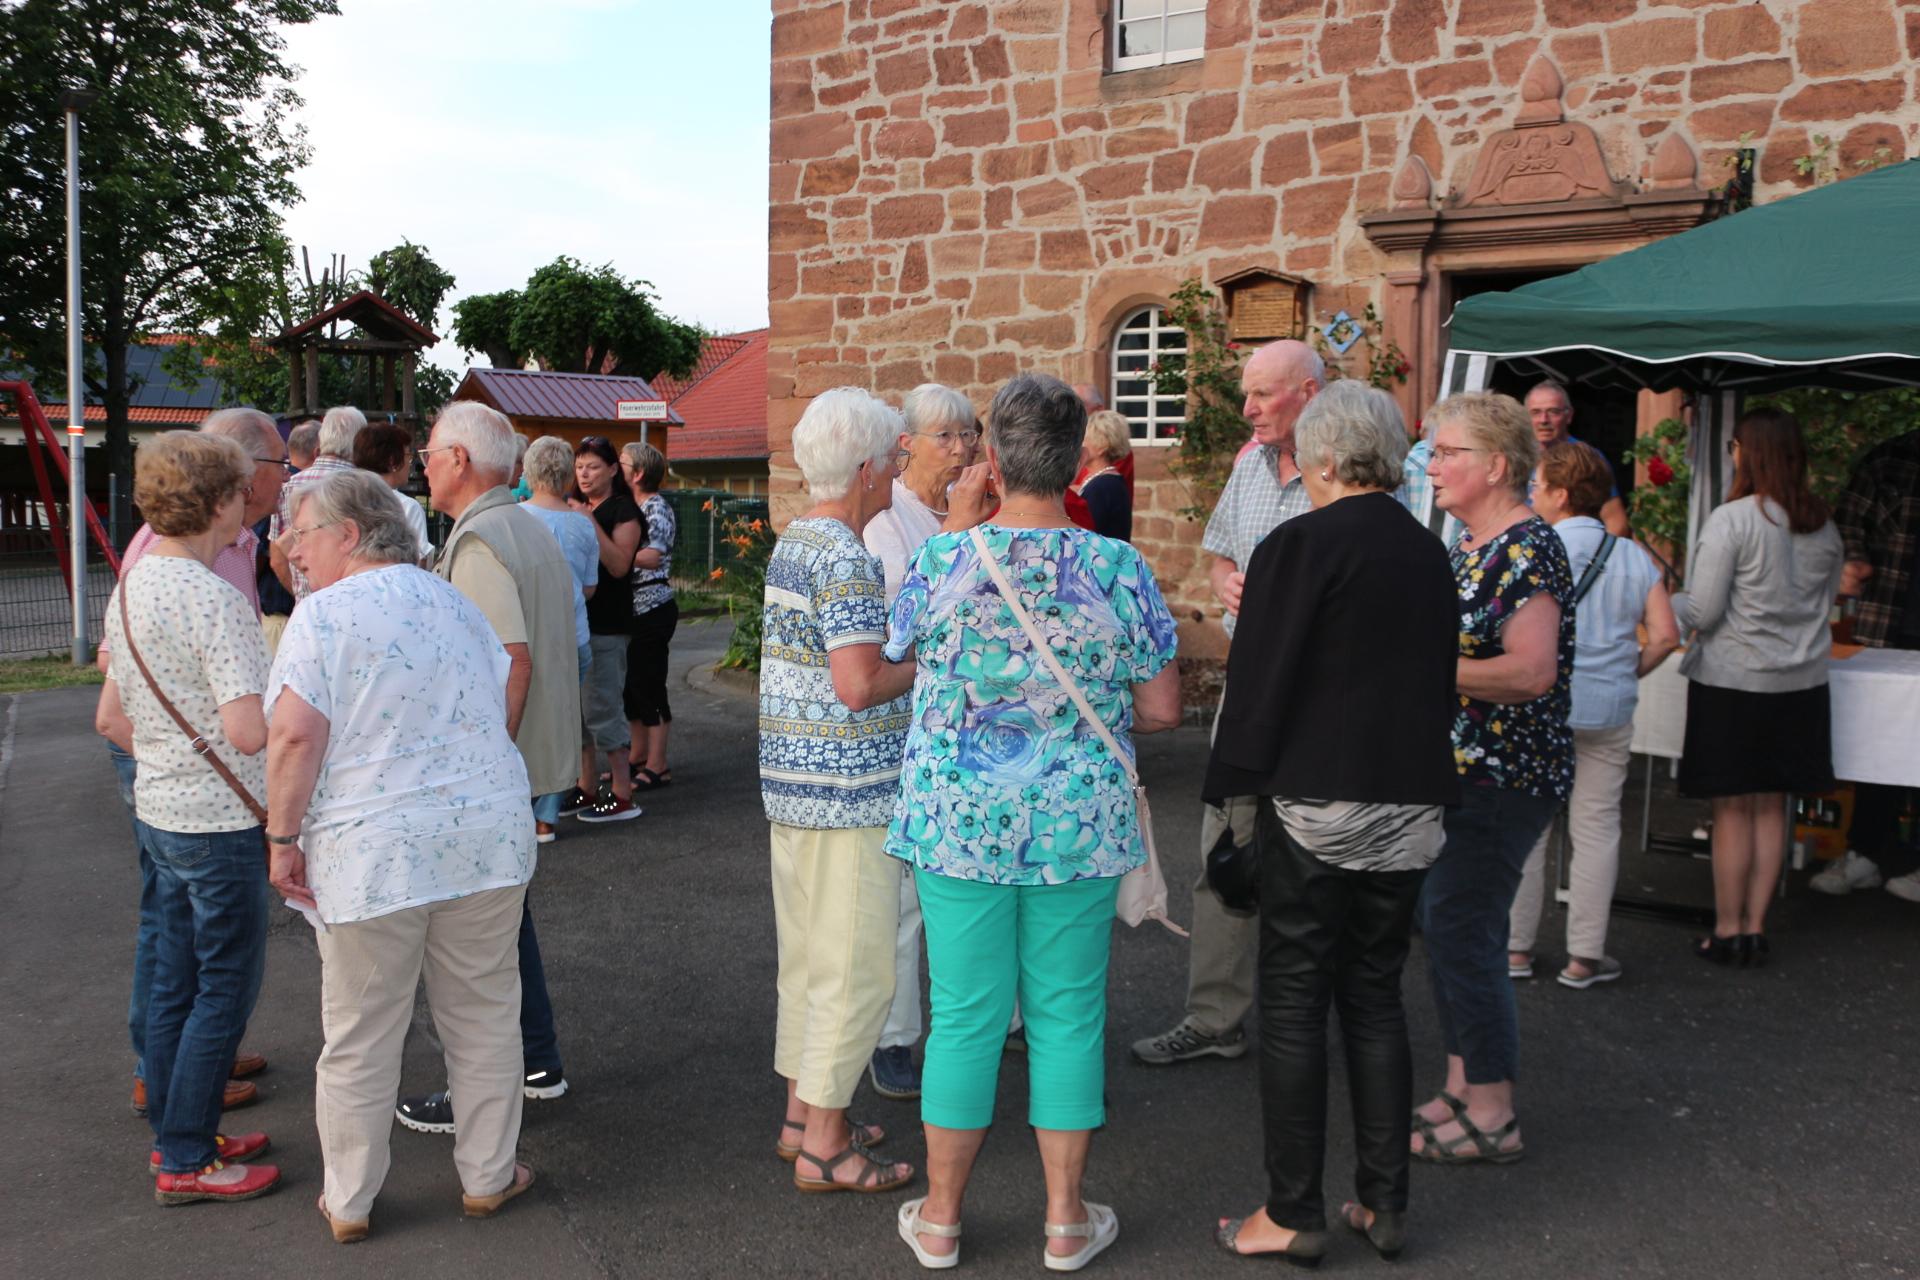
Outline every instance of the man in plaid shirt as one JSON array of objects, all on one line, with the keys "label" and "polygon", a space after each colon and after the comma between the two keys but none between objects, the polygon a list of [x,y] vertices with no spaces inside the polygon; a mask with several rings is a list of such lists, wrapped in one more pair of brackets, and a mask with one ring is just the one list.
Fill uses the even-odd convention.
[{"label": "man in plaid shirt", "polygon": [[[1860,459],[1833,513],[1845,543],[1847,560],[1841,594],[1857,596],[1854,640],[1870,647],[1920,649],[1920,566],[1915,563],[1920,546],[1920,431],[1912,431],[1877,446]],[[1897,819],[1908,793],[1904,787],[1857,783],[1848,850],[1842,859],[1811,879],[1811,888],[1837,895],[1882,884],[1879,862],[1894,850]],[[1886,879],[1885,888],[1900,898],[1920,903],[1920,871]]]}]

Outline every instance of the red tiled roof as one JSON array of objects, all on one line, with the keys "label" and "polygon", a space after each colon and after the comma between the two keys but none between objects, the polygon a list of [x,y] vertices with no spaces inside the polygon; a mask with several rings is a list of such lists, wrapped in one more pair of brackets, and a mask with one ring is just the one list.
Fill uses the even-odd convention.
[{"label": "red tiled roof", "polygon": [[[130,424],[161,424],[195,428],[213,411],[213,407],[154,407],[134,405],[129,407],[128,416]],[[58,428],[69,420],[65,400],[43,404],[42,409],[49,422]],[[85,406],[85,422],[104,424],[107,420],[106,406],[90,403]]]},{"label": "red tiled roof", "polygon": [[676,400],[716,368],[740,352],[754,337],[766,334],[767,330],[761,329],[733,334],[710,336],[703,341],[699,358],[693,370],[685,378],[676,378],[663,373],[651,380],[656,392],[671,402]]},{"label": "red tiled roof", "polygon": [[745,343],[672,402],[673,408],[687,424],[673,435],[669,456],[674,463],[726,459],[763,459],[769,456],[767,429],[767,375],[768,331],[762,330],[744,335]]},{"label": "red tiled roof", "polygon": [[[618,401],[663,399],[646,380],[635,377],[478,367],[470,369],[452,398],[457,399],[479,399],[511,417],[530,417],[565,420],[587,424],[615,424]],[[685,421],[669,407],[667,424],[680,425]]]}]

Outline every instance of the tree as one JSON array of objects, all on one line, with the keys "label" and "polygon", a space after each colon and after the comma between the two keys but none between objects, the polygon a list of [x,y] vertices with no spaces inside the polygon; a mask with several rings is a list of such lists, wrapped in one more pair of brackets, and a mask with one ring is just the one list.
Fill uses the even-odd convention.
[{"label": "tree", "polygon": [[651,378],[664,370],[678,376],[689,372],[697,361],[704,332],[659,312],[648,281],[626,281],[609,263],[593,270],[564,255],[533,273],[523,290],[471,296],[454,307],[454,337],[465,350],[484,352],[496,367],[522,368],[529,359],[560,372],[602,372]]},{"label": "tree", "polygon": [[455,278],[431,259],[424,248],[404,239],[400,246],[373,255],[366,276],[368,287],[430,330],[437,329],[440,303],[455,284]]},{"label": "tree", "polygon": [[62,89],[81,81],[102,95],[83,117],[82,173],[84,330],[101,355],[87,382],[107,410],[109,469],[130,478],[128,347],[144,333],[172,328],[281,247],[279,211],[299,196],[293,177],[309,158],[303,130],[290,119],[301,103],[291,84],[296,70],[285,61],[283,29],[338,12],[336,0],[25,0],[0,11],[0,263],[0,346],[11,348],[44,382],[55,383],[64,364],[64,130],[55,102]]}]

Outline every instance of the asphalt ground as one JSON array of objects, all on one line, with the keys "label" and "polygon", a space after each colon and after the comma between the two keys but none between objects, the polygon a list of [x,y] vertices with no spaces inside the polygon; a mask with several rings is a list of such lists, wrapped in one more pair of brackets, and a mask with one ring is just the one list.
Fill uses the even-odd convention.
[{"label": "asphalt ground", "polygon": [[[448,1139],[393,1129],[393,1167],[365,1245],[335,1247],[313,1207],[321,1179],[310,1072],[320,1046],[317,956],[309,929],[289,913],[271,932],[266,983],[246,1043],[271,1058],[258,1105],[232,1116],[232,1129],[267,1129],[286,1180],[279,1193],[242,1205],[157,1208],[143,1170],[149,1131],[127,1109],[130,1063],[124,1024],[138,885],[129,832],[84,689],[4,699],[5,763],[0,768],[0,1117],[11,1161],[0,1209],[0,1277],[304,1276],[904,1276],[918,1270],[893,1229],[899,1197],[799,1196],[771,1151],[782,1091],[770,1068],[776,961],[750,696],[703,674],[723,644],[719,624],[688,624],[676,640],[675,786],[649,798],[643,820],[598,829],[573,823],[543,852],[534,895],[571,1094],[527,1105],[522,1147],[540,1183],[495,1220],[463,1220]],[[1626,972],[1613,986],[1575,993],[1544,978],[1521,984],[1525,1160],[1508,1168],[1415,1169],[1406,1277],[1875,1277],[1920,1274],[1915,1192],[1920,1160],[1920,909],[1880,892],[1825,899],[1795,884],[1774,923],[1775,963],[1764,971],[1725,971],[1687,957],[1687,931],[1673,924],[1618,918],[1610,946]],[[1110,999],[1109,1128],[1096,1139],[1086,1194],[1119,1210],[1121,1238],[1088,1272],[1117,1277],[1231,1276],[1246,1269],[1210,1244],[1214,1218],[1255,1208],[1263,1194],[1255,1057],[1152,1069],[1133,1064],[1125,1047],[1178,1017],[1187,975],[1183,941],[1153,926],[1115,932]],[[1004,1059],[1000,1111],[966,1208],[965,1275],[1039,1275],[1042,1176],[1024,1120],[1025,1063]],[[1178,917],[1196,866],[1203,732],[1191,728],[1141,741]],[[1417,943],[1406,986],[1421,1088],[1439,1084],[1440,1052]],[[855,1112],[891,1127],[887,1153],[920,1159],[915,1107],[862,1094]],[[1335,1059],[1328,1198],[1350,1195],[1343,1070]],[[437,1049],[418,1023],[407,1050],[407,1088],[438,1087]],[[1382,1266],[1361,1241],[1337,1238],[1327,1269],[1362,1273]]]}]

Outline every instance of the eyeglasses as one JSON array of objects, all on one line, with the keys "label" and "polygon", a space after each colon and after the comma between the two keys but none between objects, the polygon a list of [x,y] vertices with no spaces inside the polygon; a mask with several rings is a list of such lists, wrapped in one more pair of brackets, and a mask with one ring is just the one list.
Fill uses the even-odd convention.
[{"label": "eyeglasses", "polygon": [[970,448],[978,442],[982,433],[976,429],[966,429],[961,431],[923,432],[915,432],[911,434],[936,441],[941,448],[951,450],[958,444]]},{"label": "eyeglasses", "polygon": [[329,521],[313,525],[303,529],[296,525],[290,527],[285,540],[289,548],[296,546],[309,534],[338,523],[340,521]]},{"label": "eyeglasses", "polygon": [[256,463],[281,467],[284,473],[289,475],[293,473],[294,468],[290,460],[261,457],[256,455],[252,457]]},{"label": "eyeglasses", "polygon": [[911,459],[909,450],[901,449],[894,452],[890,457],[892,468],[896,473],[904,471]]},{"label": "eyeglasses", "polygon": [[450,450],[460,446],[437,446],[435,447],[414,449],[415,453],[423,467],[427,464],[428,455],[438,452]]},{"label": "eyeglasses", "polygon": [[1458,454],[1480,452],[1490,452],[1486,448],[1470,446],[1434,446],[1431,452],[1434,460],[1442,463],[1451,462]]}]

